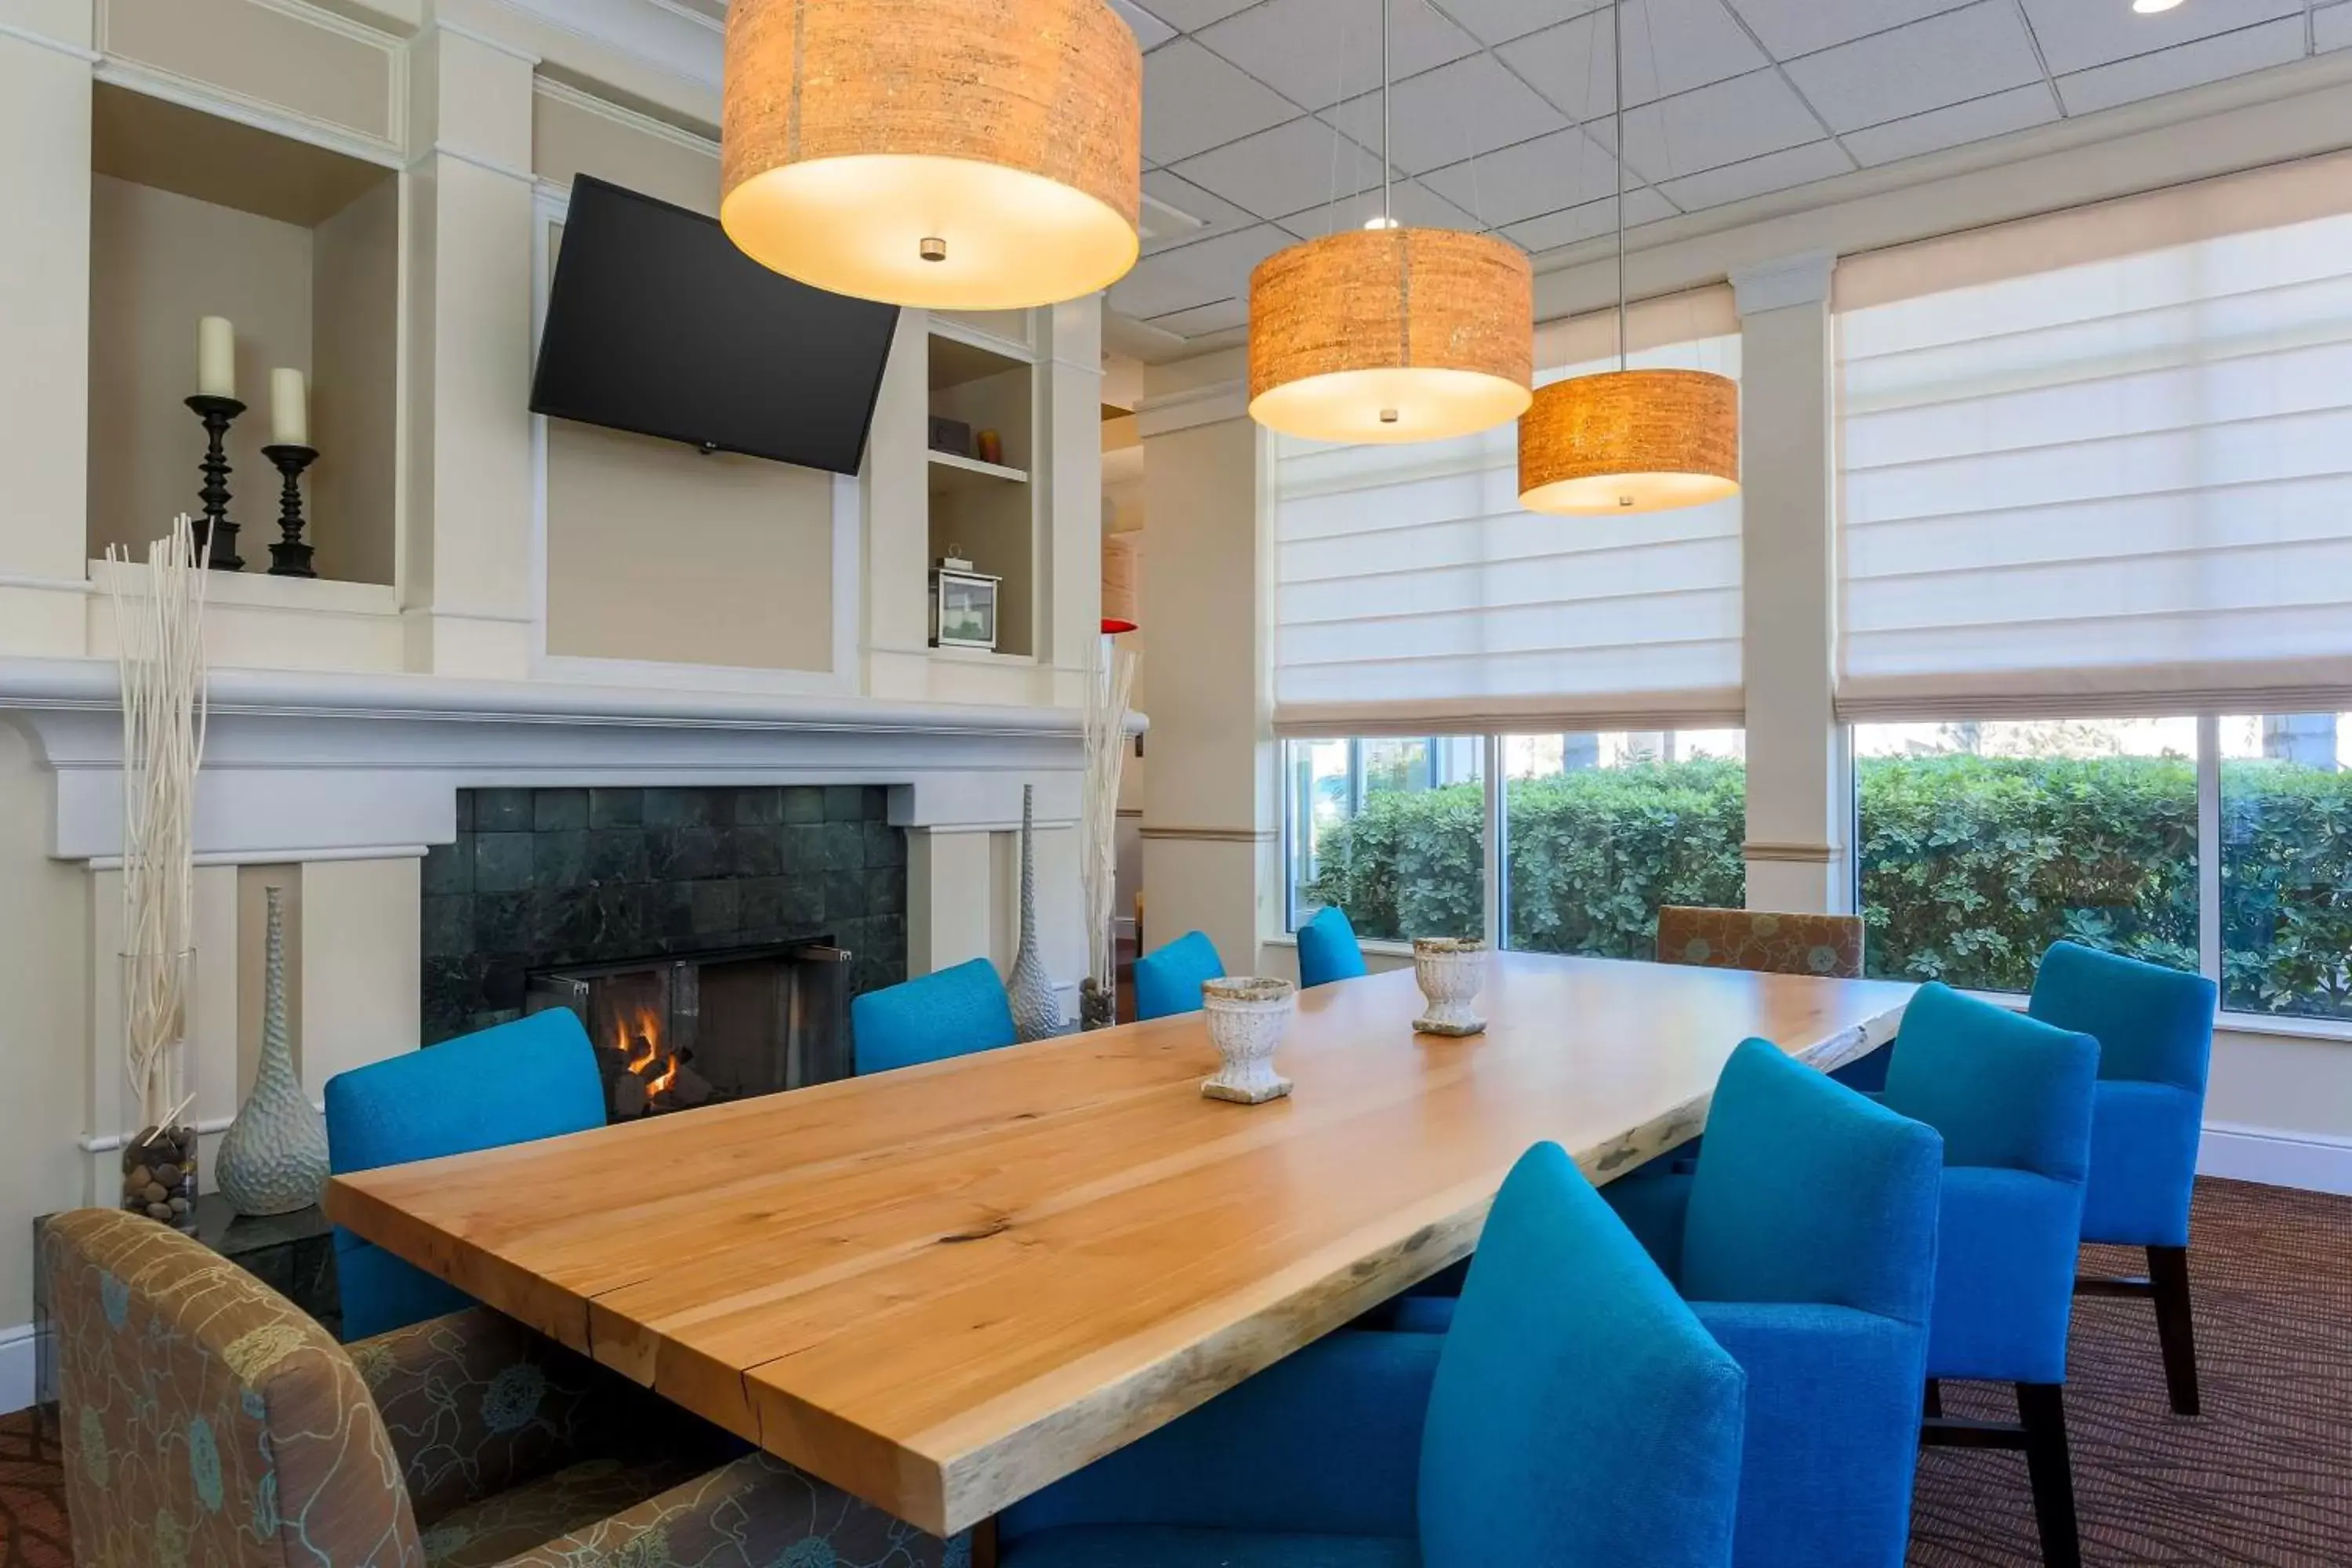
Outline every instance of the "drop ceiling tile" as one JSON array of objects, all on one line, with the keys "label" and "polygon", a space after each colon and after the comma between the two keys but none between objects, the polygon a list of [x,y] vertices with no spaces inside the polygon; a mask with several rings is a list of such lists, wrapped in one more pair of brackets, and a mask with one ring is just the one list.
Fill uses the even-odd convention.
[{"label": "drop ceiling tile", "polygon": [[1195,227],[1177,227],[1175,219],[1145,210],[1146,224],[1165,229],[1162,238],[1146,238],[1143,247],[1146,255],[1197,242],[1254,225],[1258,218],[1210,192],[1162,169],[1145,173],[1142,183],[1145,195],[1202,222]]},{"label": "drop ceiling tile", "polygon": [[1610,154],[1580,131],[1570,130],[1510,147],[1475,160],[1430,173],[1422,181],[1459,209],[1481,214],[1488,223],[1501,226],[1608,196],[1616,181]]},{"label": "drop ceiling tile", "polygon": [[1844,134],[1842,139],[1848,151],[1866,167],[1965,144],[2056,120],[2060,112],[2048,83],[2037,82]]},{"label": "drop ceiling tile", "polygon": [[[1630,183],[1660,182],[1819,140],[1824,132],[1820,121],[1777,71],[1768,68],[1626,111]],[[1587,123],[1586,130],[1604,149],[1613,145],[1614,121],[1602,118]]]},{"label": "drop ceiling tile", "polygon": [[2168,11],[2149,15],[2136,14],[2126,0],[2023,0],[2024,8],[2053,74],[2063,75],[2283,17],[2302,18],[2303,0],[2190,0]]},{"label": "drop ceiling tile", "polygon": [[1178,29],[1188,32],[1212,24],[1247,7],[1256,0],[1149,0],[1149,9],[1159,17]]},{"label": "drop ceiling tile", "polygon": [[1192,41],[1180,39],[1151,52],[1144,62],[1144,150],[1147,160],[1163,165],[1297,117],[1298,110],[1277,94]]},{"label": "drop ceiling tile", "polygon": [[1438,7],[1487,45],[1503,43],[1560,22],[1570,16],[1606,6],[1610,0],[1434,0]]},{"label": "drop ceiling tile", "polygon": [[[1569,120],[1487,54],[1480,53],[1396,84],[1390,116],[1394,166],[1402,174],[1415,174],[1567,128]],[[1379,151],[1381,132],[1381,99],[1374,92],[1324,110],[1321,117],[1369,149]]]},{"label": "drop ceiling tile", "polygon": [[[1200,33],[1199,41],[1306,108],[1318,110],[1378,87],[1381,78],[1380,6],[1371,0],[1265,0]],[[1392,75],[1400,80],[1467,56],[1480,47],[1476,39],[1417,0],[1393,7]]]},{"label": "drop ceiling tile", "polygon": [[[1536,255],[1614,231],[1614,199],[1612,195],[1517,223],[1501,232]],[[1675,209],[1661,195],[1645,186],[1629,190],[1625,199],[1629,229],[1675,215]]]},{"label": "drop ceiling tile", "polygon": [[1664,183],[1661,191],[1684,211],[1696,211],[1801,185],[1853,171],[1856,164],[1834,142],[1825,139]]},{"label": "drop ceiling tile", "polygon": [[2352,4],[2337,4],[2317,10],[2313,16],[2314,43],[2317,50],[2323,52],[2352,47]]},{"label": "drop ceiling tile", "polygon": [[1113,310],[1134,319],[1148,319],[1246,295],[1249,272],[1261,259],[1294,243],[1292,235],[1268,224],[1149,256],[1109,290],[1108,302]]},{"label": "drop ceiling tile", "polygon": [[[1417,181],[1398,181],[1390,192],[1391,212],[1403,226],[1476,231],[1484,227],[1473,215],[1437,195]],[[1381,195],[1376,187],[1333,204],[1322,204],[1280,219],[1283,227],[1302,238],[1318,237],[1334,231],[1362,227],[1381,211]]]},{"label": "drop ceiling tile", "polygon": [[1777,58],[1787,60],[1969,4],[1972,0],[1727,0]]},{"label": "drop ceiling tile", "polygon": [[[1786,68],[1800,89],[1838,133],[2041,80],[2042,69],[2012,0],[1980,0],[1980,3],[1791,61]],[[2103,0],[2070,0],[2087,5]]]},{"label": "drop ceiling tile", "polygon": [[[1736,77],[1770,63],[1717,0],[1629,0],[1624,7],[1626,96],[1629,107]],[[1508,45],[1496,52],[1560,109],[1579,120],[1608,113],[1614,108],[1614,79],[1610,12],[1604,7]]]},{"label": "drop ceiling tile", "polygon": [[1380,184],[1381,168],[1377,158],[1319,121],[1304,117],[1177,164],[1172,172],[1255,215],[1271,216],[1297,212],[1339,195],[1349,195]]},{"label": "drop ceiling tile", "polygon": [[1243,326],[1249,317],[1246,298],[1234,298],[1168,314],[1150,320],[1151,326],[1188,338],[1198,337]]},{"label": "drop ceiling tile", "polygon": [[1137,36],[1139,46],[1147,51],[1175,37],[1178,30],[1131,0],[1109,0],[1112,9],[1124,18]]},{"label": "drop ceiling tile", "polygon": [[2297,16],[2192,42],[2058,78],[2058,90],[2069,114],[2079,115],[2301,58],[2305,48],[2304,19]]}]

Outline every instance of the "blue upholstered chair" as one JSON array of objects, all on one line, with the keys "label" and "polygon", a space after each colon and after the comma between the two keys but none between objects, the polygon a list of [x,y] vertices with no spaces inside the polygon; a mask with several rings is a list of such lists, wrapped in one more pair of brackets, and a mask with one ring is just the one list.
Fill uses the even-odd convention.
[{"label": "blue upholstered chair", "polygon": [[2036,976],[2029,1015],[2058,1027],[2093,1036],[2100,1047],[2081,1237],[2084,1241],[2141,1247],[2150,1266],[2146,1279],[2077,1279],[2078,1293],[2153,1298],[2169,1399],[2176,1413],[2190,1416],[2200,1413],[2188,1261],[2190,1209],[2218,997],[2211,979],[2061,942],[2045,952]]},{"label": "blue upholstered chair", "polygon": [[1359,941],[1344,910],[1336,906],[1327,906],[1297,931],[1297,957],[1301,988],[1309,988],[1337,981],[1364,976],[1368,971]]},{"label": "blue upholstered chair", "polygon": [[[1696,1171],[1613,1183],[1605,1195],[1680,1289],[1702,1325],[1737,1359],[1748,1376],[1748,1411],[1734,1561],[1743,1568],[1898,1568],[1905,1559],[1934,1283],[1941,1147],[1935,1132],[1836,1084],[1759,1039],[1735,1051],[1719,1079]],[[1438,1329],[1459,1309],[1444,1299],[1409,1296],[1394,1304],[1398,1328]]]},{"label": "blue upholstered chair", "polygon": [[1943,1135],[1945,1153],[1936,1300],[1927,1355],[1928,1377],[2014,1383],[2021,1418],[2015,1426],[1943,1422],[1932,1385],[1924,1441],[1934,1445],[2022,1447],[2026,1457],[2045,1565],[2075,1568],[2080,1559],[2063,1397],[2068,1331],[2088,1168],[2098,1041],[1929,984],[1916,993],[1906,1013],[1889,1065],[1884,1100],[1890,1109],[1932,1126]]},{"label": "blue upholstered chair", "polygon": [[[578,1017],[566,1009],[552,1010],[339,1074],[327,1082],[323,1096],[332,1171],[346,1173],[549,1138],[604,1125],[606,1107],[594,1050]],[[361,1340],[477,1304],[454,1287],[338,1226],[334,1233],[344,1339]]]},{"label": "blue upholstered chair", "polygon": [[1004,985],[987,959],[977,959],[855,998],[851,1005],[854,1068],[859,1077],[1012,1045],[1018,1037]]},{"label": "blue upholstered chair", "polygon": [[1202,1005],[1202,983],[1225,974],[1223,962],[1210,937],[1197,930],[1137,960],[1132,970],[1138,1020],[1146,1020],[1200,1009]]},{"label": "blue upholstered chair", "polygon": [[1538,1145],[1520,1160],[1498,1195],[1449,1334],[1341,1332],[1311,1345],[1180,1420],[1009,1510],[999,1521],[1003,1568],[1465,1568],[1493,1563],[1643,1564],[1645,1568],[1724,1568],[1730,1561],[1741,1440],[1743,1377],[1556,1144]]}]

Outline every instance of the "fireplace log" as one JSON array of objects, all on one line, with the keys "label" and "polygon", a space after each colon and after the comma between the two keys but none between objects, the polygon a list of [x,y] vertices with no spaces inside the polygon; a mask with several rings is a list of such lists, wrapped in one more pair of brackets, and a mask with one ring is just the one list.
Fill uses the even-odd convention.
[{"label": "fireplace log", "polygon": [[613,1087],[614,1114],[616,1120],[638,1119],[646,1113],[647,1102],[644,1083],[634,1076],[625,1072],[614,1079]]}]

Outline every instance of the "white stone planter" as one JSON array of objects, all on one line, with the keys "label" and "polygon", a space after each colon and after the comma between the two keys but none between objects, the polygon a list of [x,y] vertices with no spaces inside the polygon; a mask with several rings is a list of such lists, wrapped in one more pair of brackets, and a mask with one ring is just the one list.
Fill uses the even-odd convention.
[{"label": "white stone planter", "polygon": [[1255,1105],[1290,1094],[1293,1081],[1274,1071],[1273,1056],[1287,1027],[1295,1006],[1296,986],[1279,978],[1228,977],[1205,981],[1202,990],[1207,1029],[1223,1062],[1220,1071],[1201,1084],[1203,1097]]},{"label": "white stone planter", "polygon": [[1416,1032],[1464,1037],[1483,1032],[1487,1025],[1474,1006],[1486,983],[1490,953],[1483,941],[1451,938],[1423,938],[1413,942],[1416,981],[1427,1003],[1425,1014],[1414,1022]]}]

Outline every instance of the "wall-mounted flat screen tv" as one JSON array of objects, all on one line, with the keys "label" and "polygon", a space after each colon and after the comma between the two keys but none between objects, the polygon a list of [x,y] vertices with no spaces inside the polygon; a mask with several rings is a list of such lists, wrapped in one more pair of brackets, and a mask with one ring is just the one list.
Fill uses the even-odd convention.
[{"label": "wall-mounted flat screen tv", "polygon": [[845,474],[859,468],[898,313],[898,307],[836,296],[772,272],[739,251],[714,219],[583,174],[574,181],[542,331],[530,405],[534,413]]}]

